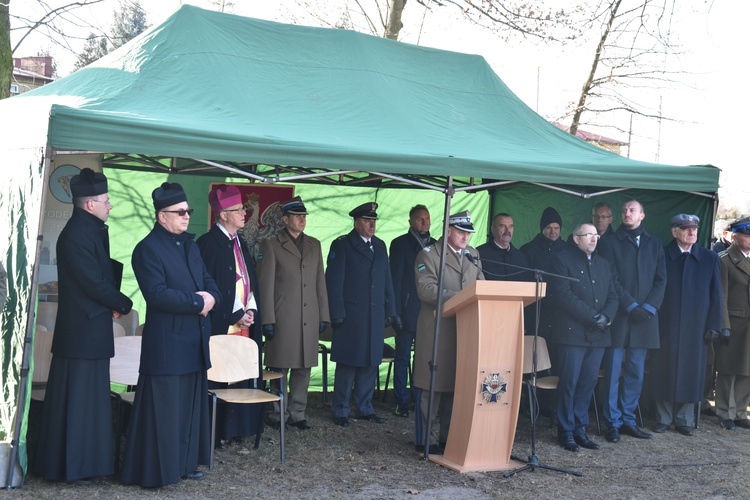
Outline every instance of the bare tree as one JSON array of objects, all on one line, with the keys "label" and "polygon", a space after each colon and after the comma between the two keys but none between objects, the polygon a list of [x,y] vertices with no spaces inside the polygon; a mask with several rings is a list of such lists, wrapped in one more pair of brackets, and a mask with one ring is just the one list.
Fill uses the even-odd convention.
[{"label": "bare tree", "polygon": [[664,119],[658,109],[653,109],[644,103],[644,92],[677,83],[682,72],[669,70],[668,59],[679,55],[679,48],[670,41],[676,6],[676,0],[600,0],[592,11],[592,16],[584,25],[588,32],[600,32],[588,75],[583,84],[577,102],[569,114],[571,118],[570,133],[575,135],[582,123],[582,116],[586,113],[596,116],[618,112],[624,112],[652,119]]},{"label": "bare tree", "polygon": [[[40,32],[45,34],[54,44],[63,46],[68,50],[72,50],[68,44],[70,39],[62,28],[63,22],[77,24],[82,22],[73,14],[77,9],[99,3],[105,0],[84,0],[74,1],[55,8],[49,8],[44,0],[21,0],[25,1],[37,1],[43,7],[44,13],[38,20],[15,15],[10,12],[10,0],[0,0],[0,98],[8,97],[13,68],[12,58],[16,51],[26,38],[33,32]],[[23,32],[15,46],[11,46],[10,37],[11,31]],[[11,19],[14,26],[12,28]]]},{"label": "bare tree", "polygon": [[210,4],[217,8],[218,11],[223,12],[229,12],[235,7],[235,3],[229,0],[209,0]]},{"label": "bare tree", "polygon": [[0,100],[9,97],[10,93],[10,86],[12,75],[12,54],[10,44],[10,23],[9,12],[10,0],[0,1]]},{"label": "bare tree", "polygon": [[125,2],[121,1],[119,9],[115,11],[111,31],[109,36],[90,33],[82,51],[77,54],[77,60],[73,70],[81,69],[128,42],[147,29],[149,25],[146,18],[146,14],[138,0]]},{"label": "bare tree", "polygon": [[[547,7],[545,0],[530,2],[523,0],[414,0],[413,5],[418,5],[429,11],[441,8],[450,9],[475,24],[500,34],[505,38],[513,34],[544,40],[575,38],[578,34],[576,26],[568,21],[571,14],[564,9]],[[297,0],[297,4],[310,16],[325,26],[352,29],[391,39],[397,40],[403,25],[403,16],[408,0],[350,0],[345,2],[339,11],[333,11],[341,16],[335,21],[330,20],[331,9],[323,8],[324,0]],[[580,8],[575,6],[574,11]]]}]

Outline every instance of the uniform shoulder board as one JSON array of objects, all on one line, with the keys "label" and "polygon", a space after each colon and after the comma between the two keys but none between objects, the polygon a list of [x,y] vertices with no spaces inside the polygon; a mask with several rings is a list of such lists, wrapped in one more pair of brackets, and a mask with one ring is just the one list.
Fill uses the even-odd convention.
[{"label": "uniform shoulder board", "polygon": [[335,239],[337,240],[341,240],[345,239],[347,235],[342,235],[337,238]]}]

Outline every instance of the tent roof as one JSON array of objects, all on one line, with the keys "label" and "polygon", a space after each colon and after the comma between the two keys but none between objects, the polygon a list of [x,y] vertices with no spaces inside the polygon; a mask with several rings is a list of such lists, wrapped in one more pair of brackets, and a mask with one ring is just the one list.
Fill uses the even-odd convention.
[{"label": "tent roof", "polygon": [[509,90],[482,57],[415,46],[350,31],[287,25],[183,6],[170,18],[99,61],[64,78],[14,99],[43,99],[50,103],[48,145],[64,150],[105,152],[109,166],[123,165],[165,169],[231,167],[262,180],[295,180],[324,173],[337,173],[323,181],[339,183],[372,181],[374,173],[419,179],[436,186],[449,176],[463,177],[465,185],[500,180],[591,186],[628,187],[715,193],[720,171],[712,166],[677,167],[633,161],[594,147],[546,122]]}]

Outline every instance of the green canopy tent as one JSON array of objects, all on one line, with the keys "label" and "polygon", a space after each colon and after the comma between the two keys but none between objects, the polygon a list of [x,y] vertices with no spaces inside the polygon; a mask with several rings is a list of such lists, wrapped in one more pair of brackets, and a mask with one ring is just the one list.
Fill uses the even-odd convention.
[{"label": "green canopy tent", "polygon": [[[0,214],[11,223],[1,228],[0,249],[11,281],[9,303],[5,310],[2,357],[3,394],[0,403],[0,439],[10,441],[23,466],[26,458],[22,428],[30,383],[26,371],[33,330],[39,260],[51,171],[64,163],[67,155],[91,155],[128,188],[139,172],[158,172],[176,179],[241,177],[257,183],[318,184],[337,191],[347,185],[365,188],[419,188],[445,195],[444,214],[449,212],[453,195],[499,188],[492,205],[498,207],[511,200],[515,188],[546,186],[581,199],[626,188],[658,193],[657,198],[682,197],[677,205],[711,216],[720,171],[710,166],[679,167],[632,161],[584,143],[545,121],[517,99],[481,57],[409,45],[347,31],[285,25],[182,6],[172,17],[95,63],[47,86],[0,102],[0,112],[9,126],[0,139],[5,164],[0,168]],[[147,209],[149,194],[123,189],[131,198],[129,210]],[[535,204],[528,220],[536,219],[543,208]],[[130,233],[127,255],[137,239]]]}]

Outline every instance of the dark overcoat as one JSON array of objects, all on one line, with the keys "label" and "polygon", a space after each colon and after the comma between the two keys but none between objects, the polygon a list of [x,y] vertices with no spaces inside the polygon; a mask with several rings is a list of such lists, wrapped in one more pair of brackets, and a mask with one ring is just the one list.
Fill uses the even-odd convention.
[{"label": "dark overcoat", "polygon": [[[666,283],[666,272],[663,245],[660,241],[645,231],[641,234],[639,245],[625,232],[624,226],[620,226],[613,236],[598,245],[599,253],[610,263],[615,281],[615,287],[619,300],[619,307],[611,327],[613,347],[629,347],[654,349],[659,348],[659,329],[658,312],[663,300]],[[657,312],[651,319],[638,323],[631,320],[628,310],[634,304],[652,306]]]},{"label": "dark overcoat", "polygon": [[382,360],[384,340],[385,318],[396,315],[395,301],[392,282],[385,243],[374,235],[371,240],[374,250],[370,250],[356,231],[352,230],[349,234],[340,236],[332,242],[327,260],[326,279],[331,321],[343,318],[343,324],[333,330],[331,353],[331,360],[353,367],[363,367],[378,366]]},{"label": "dark overcoat", "polygon": [[[409,232],[392,240],[389,253],[391,273],[393,282],[396,308],[396,314],[402,319],[404,330],[415,333],[421,304],[416,289],[414,271],[414,264],[417,255],[424,247],[421,240],[411,229]],[[429,237],[428,246],[435,242],[435,238]]]},{"label": "dark overcoat", "polygon": [[549,300],[554,303],[557,313],[554,324],[557,344],[587,347],[607,347],[611,345],[611,335],[608,327],[602,331],[594,329],[594,315],[603,314],[611,320],[617,311],[618,301],[609,263],[595,252],[591,255],[591,260],[576,246],[570,245],[554,256],[552,272],[559,275],[577,278],[578,282],[551,277],[550,284]]},{"label": "dark overcoat", "polygon": [[723,309],[719,257],[714,253],[695,244],[685,259],[675,239],[664,248],[667,277],[667,284],[659,315],[660,349],[653,351],[650,358],[650,374],[653,381],[652,396],[657,400],[681,403],[693,403],[702,401],[703,397],[707,347],[703,338],[707,329],[719,331],[721,327]]},{"label": "dark overcoat", "polygon": [[140,373],[144,375],[182,375],[210,369],[209,340],[211,331],[210,318],[200,315],[204,305],[203,299],[194,292],[206,291],[214,297],[219,308],[221,301],[221,294],[214,280],[207,271],[197,246],[193,240],[194,235],[189,233],[173,234],[157,223],[154,228],[133,250],[132,264],[136,278],[147,305],[141,352]]},{"label": "dark overcoat", "polygon": [[[539,232],[534,239],[522,246],[520,250],[526,258],[530,268],[551,272],[554,255],[563,250],[567,245],[562,238],[552,241]],[[540,312],[538,333],[547,340],[548,344],[556,344],[554,324],[556,315],[554,308],[554,304],[545,297],[539,303]],[[536,303],[525,308],[524,328],[528,332],[533,332],[536,321]],[[550,277],[542,274],[542,281],[550,282]]]},{"label": "dark overcoat", "polygon": [[52,349],[54,356],[69,358],[98,359],[114,357],[114,344],[112,311],[126,314],[132,309],[132,301],[118,290],[109,251],[108,228],[101,219],[75,206],[72,215],[57,240],[57,261],[59,288],[58,307]]},{"label": "dark overcoat", "polygon": [[482,269],[486,280],[507,281],[533,281],[534,277],[531,272],[522,270],[511,266],[517,266],[530,268],[528,261],[525,255],[511,243],[506,251],[498,247],[492,239],[484,244],[477,247],[482,263]]},{"label": "dark overcoat", "polygon": [[276,368],[309,368],[318,365],[319,322],[330,322],[328,301],[320,241],[303,233],[301,235],[302,253],[285,229],[261,243],[258,259],[259,276],[263,284],[260,292],[263,323],[276,325],[272,340],[267,340],[265,357],[267,365]]},{"label": "dark overcoat", "polygon": [[745,257],[734,243],[724,252],[720,254],[723,295],[726,306],[723,319],[723,328],[731,328],[731,338],[728,346],[715,345],[715,362],[717,371],[721,374],[732,375],[750,376],[750,260]]},{"label": "dark overcoat", "polygon": [[[422,302],[415,342],[414,371],[414,386],[427,391],[430,387],[430,374],[429,365],[433,355],[435,320],[440,290],[438,286],[443,239],[441,237],[437,242],[420,252],[417,256],[414,268],[418,296]],[[441,318],[437,354],[434,365],[438,367],[434,380],[434,390],[440,392],[453,392],[455,385],[457,342],[457,326],[455,316]],[[484,279],[481,268],[481,263],[476,265],[464,257],[460,259],[448,246],[444,261],[443,284],[442,294],[444,303],[476,280]],[[466,249],[475,259],[479,252],[473,247],[467,245]]]}]

